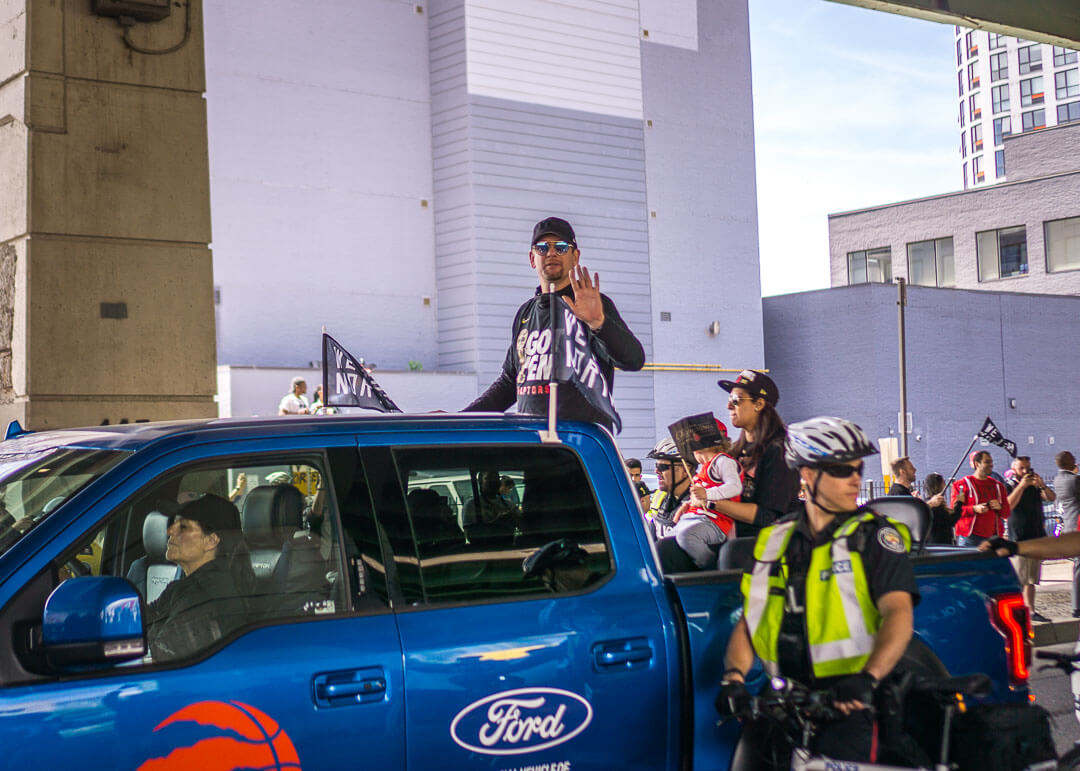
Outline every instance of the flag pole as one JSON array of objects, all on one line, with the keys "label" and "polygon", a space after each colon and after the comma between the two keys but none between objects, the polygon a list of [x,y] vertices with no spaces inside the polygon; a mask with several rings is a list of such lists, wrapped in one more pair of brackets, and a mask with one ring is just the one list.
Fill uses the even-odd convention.
[{"label": "flag pole", "polygon": [[947,481],[945,487],[945,491],[947,491],[949,487],[955,480],[956,476],[964,462],[964,460],[968,458],[970,452],[979,438],[979,434],[976,433],[964,454]]},{"label": "flag pole", "polygon": [[550,354],[548,415],[548,428],[539,432],[542,443],[561,444],[557,431],[557,399],[558,383],[556,379],[556,373],[555,358],[557,354],[556,345],[556,326],[557,320],[555,302],[556,296],[554,283],[549,283],[548,292],[551,337]]},{"label": "flag pole", "polygon": [[327,329],[326,325],[322,325],[321,353],[322,361],[322,402],[324,411],[326,411],[329,397],[329,390],[327,366],[326,351],[326,339]]}]

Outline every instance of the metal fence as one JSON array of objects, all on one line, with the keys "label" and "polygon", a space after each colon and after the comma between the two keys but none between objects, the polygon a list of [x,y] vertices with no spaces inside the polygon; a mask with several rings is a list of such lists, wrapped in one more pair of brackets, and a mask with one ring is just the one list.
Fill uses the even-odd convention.
[{"label": "metal fence", "polygon": [[[1049,502],[1043,501],[1043,513],[1045,529],[1048,535],[1057,536],[1062,533],[1064,522],[1060,506],[1057,502]],[[872,480],[866,480],[861,487],[858,503],[861,505],[875,498],[886,495],[887,491],[883,483]],[[919,480],[913,486],[913,491],[919,497],[925,500],[926,498],[923,482]],[[1044,478],[1044,482],[1050,490],[1054,489],[1052,481]]]}]

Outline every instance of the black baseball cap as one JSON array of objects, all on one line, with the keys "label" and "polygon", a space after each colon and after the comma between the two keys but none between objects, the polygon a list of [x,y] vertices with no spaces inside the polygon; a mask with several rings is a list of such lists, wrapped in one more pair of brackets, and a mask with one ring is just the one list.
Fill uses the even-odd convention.
[{"label": "black baseball cap", "polygon": [[771,405],[775,406],[779,398],[779,391],[773,380],[763,373],[747,369],[739,373],[734,381],[724,380],[718,381],[718,385],[724,390],[730,393],[733,388],[740,388],[755,399],[762,398]]},{"label": "black baseball cap", "polygon": [[563,219],[556,217],[550,217],[542,220],[534,226],[532,238],[532,243],[536,243],[542,236],[549,235],[554,235],[576,247],[576,235],[570,223]]}]

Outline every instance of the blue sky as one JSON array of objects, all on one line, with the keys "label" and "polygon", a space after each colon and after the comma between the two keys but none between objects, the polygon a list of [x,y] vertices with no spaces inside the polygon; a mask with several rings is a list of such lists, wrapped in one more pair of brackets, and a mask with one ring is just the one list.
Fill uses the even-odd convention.
[{"label": "blue sky", "polygon": [[953,27],[821,0],[749,0],[753,81],[762,291],[766,296],[829,286],[827,214],[959,189],[961,185]]}]

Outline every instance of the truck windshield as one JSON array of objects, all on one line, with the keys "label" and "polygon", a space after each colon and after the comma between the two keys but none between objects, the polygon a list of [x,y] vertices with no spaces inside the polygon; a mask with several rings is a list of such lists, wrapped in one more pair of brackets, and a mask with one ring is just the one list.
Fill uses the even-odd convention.
[{"label": "truck windshield", "polygon": [[64,447],[50,448],[27,452],[4,453],[0,445],[0,554],[5,553],[26,534],[85,486],[113,466],[127,454],[121,451],[84,449]]}]

